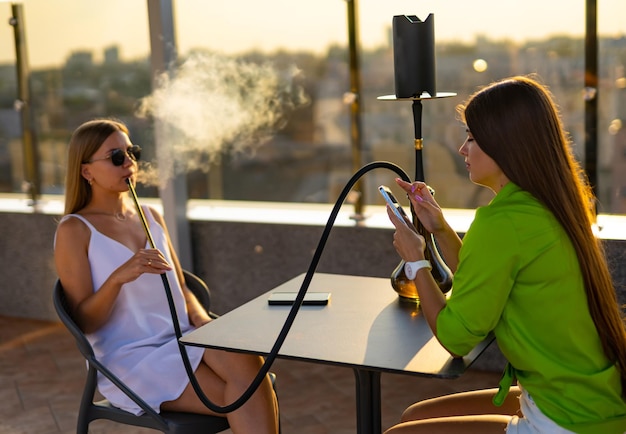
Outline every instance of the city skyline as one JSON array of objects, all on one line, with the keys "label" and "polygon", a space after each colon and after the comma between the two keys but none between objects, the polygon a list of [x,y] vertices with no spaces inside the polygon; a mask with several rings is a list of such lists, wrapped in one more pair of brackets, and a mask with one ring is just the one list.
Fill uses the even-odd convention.
[{"label": "city skyline", "polygon": [[[296,3],[284,0],[221,2],[217,5],[205,0],[179,0],[174,3],[174,17],[178,51],[183,54],[194,48],[206,48],[232,54],[257,49],[264,51],[280,49],[324,52],[331,44],[347,44],[347,8],[345,0],[319,0]],[[471,42],[477,35],[517,41],[542,38],[553,35],[582,36],[585,29],[585,0],[566,0],[546,2],[542,0],[481,0],[472,3],[460,0],[433,2],[409,0],[391,0],[384,2],[362,0],[357,3],[359,38],[363,48],[384,47],[387,43],[393,15],[416,15],[423,20],[432,12],[435,16],[435,37],[437,41],[452,41]],[[123,61],[143,57],[149,53],[147,3],[143,0],[110,0],[104,3],[93,0],[23,0],[26,37],[30,65],[34,68],[60,66],[73,51],[87,50],[94,52],[98,61],[104,48],[117,45]],[[598,33],[602,36],[626,36],[626,25],[621,18],[626,11],[626,3],[622,0],[598,0]],[[15,59],[13,30],[9,24],[0,28],[0,63],[12,63]],[[0,3],[0,17],[6,24],[11,15],[10,3]]]}]

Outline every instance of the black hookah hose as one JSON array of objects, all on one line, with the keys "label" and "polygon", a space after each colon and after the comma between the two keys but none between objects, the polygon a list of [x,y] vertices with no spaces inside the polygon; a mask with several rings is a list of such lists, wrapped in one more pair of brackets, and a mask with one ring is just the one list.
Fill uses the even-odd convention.
[{"label": "black hookah hose", "polygon": [[[206,396],[198,383],[190,363],[184,344],[180,341],[182,334],[172,295],[171,288],[166,273],[162,273],[161,276],[173,322],[173,324],[184,366],[191,384],[199,398],[207,408],[218,413],[227,413],[237,410],[254,394],[268,373],[282,346],[301,306],[316,269],[338,213],[346,197],[354,185],[365,173],[378,168],[386,168],[396,173],[407,182],[411,182],[409,176],[398,166],[392,163],[384,161],[378,161],[367,164],[357,171],[347,183],[335,203],[301,286],[282,328],[272,348],[266,357],[263,365],[249,386],[236,401],[226,406],[220,406],[210,401]],[[151,248],[157,248],[148,227],[143,210],[140,205],[132,182],[128,178],[127,183]]]}]

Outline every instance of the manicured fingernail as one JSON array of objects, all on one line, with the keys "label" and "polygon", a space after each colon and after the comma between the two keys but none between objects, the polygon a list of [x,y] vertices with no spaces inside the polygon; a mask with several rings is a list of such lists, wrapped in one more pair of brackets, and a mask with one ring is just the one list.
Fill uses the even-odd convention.
[{"label": "manicured fingernail", "polygon": [[412,184],[411,187],[411,192],[414,193],[416,189],[416,185]]},{"label": "manicured fingernail", "polygon": [[422,202],[423,200],[423,198],[419,195],[415,194],[417,195],[414,195],[414,197],[418,202]]}]

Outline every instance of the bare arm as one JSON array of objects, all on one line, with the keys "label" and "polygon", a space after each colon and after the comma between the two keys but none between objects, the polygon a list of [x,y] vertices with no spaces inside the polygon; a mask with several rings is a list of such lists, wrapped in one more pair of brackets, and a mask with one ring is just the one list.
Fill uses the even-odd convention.
[{"label": "bare arm", "polygon": [[68,302],[74,319],[82,330],[87,333],[95,331],[105,324],[110,315],[112,307],[121,287],[120,283],[110,279],[103,286],[102,290],[95,293],[92,284],[91,268],[88,258],[88,251],[90,235],[90,230],[78,219],[72,218],[66,220],[60,224],[57,231],[54,255],[57,274],[63,285]]},{"label": "bare arm", "polygon": [[[437,338],[437,319],[440,312],[446,305],[446,298],[439,288],[428,268],[423,268],[418,271],[414,281],[418,292],[421,309],[433,333]],[[387,212],[390,219],[396,228],[393,244],[396,250],[404,261],[411,262],[425,259],[424,253],[425,243],[424,238],[411,227],[400,220],[393,212],[389,206],[387,206]],[[457,357],[452,352],[452,356]]]},{"label": "bare arm", "polygon": [[440,252],[444,260],[452,272],[456,272],[459,258],[459,252],[462,245],[462,241],[458,235],[449,225],[445,220],[445,226],[437,232],[432,232],[435,238]]}]

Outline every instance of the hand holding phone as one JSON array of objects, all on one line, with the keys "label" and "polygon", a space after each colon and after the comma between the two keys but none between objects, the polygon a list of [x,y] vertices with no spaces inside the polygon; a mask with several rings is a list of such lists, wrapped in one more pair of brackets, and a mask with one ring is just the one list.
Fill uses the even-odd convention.
[{"label": "hand holding phone", "polygon": [[387,204],[389,204],[396,215],[402,222],[406,224],[408,217],[407,215],[391,191],[386,185],[381,185],[377,188],[385,200]]}]

